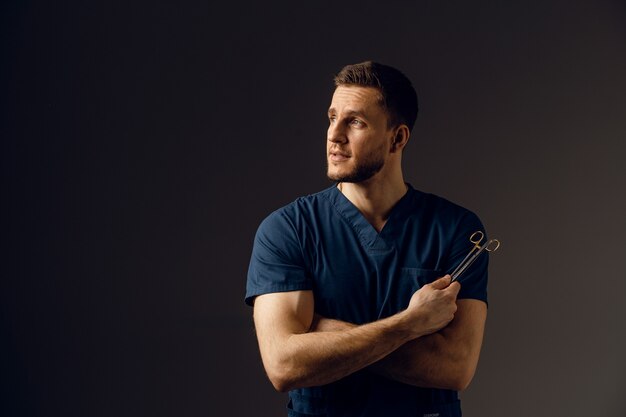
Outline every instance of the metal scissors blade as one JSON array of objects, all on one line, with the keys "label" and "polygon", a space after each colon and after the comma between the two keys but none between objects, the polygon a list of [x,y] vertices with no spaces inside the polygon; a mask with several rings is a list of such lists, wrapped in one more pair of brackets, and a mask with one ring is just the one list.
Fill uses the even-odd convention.
[{"label": "metal scissors blade", "polygon": [[484,233],[481,231],[476,231],[471,235],[469,239],[473,246],[464,259],[459,264],[450,275],[451,275],[451,282],[456,281],[461,274],[474,262],[483,251],[492,252],[497,250],[500,245],[500,241],[497,239],[491,239],[481,246],[480,244],[484,238]]}]

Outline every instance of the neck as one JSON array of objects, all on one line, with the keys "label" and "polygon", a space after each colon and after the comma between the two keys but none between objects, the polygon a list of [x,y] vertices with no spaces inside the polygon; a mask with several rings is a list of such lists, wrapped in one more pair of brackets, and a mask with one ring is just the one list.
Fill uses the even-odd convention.
[{"label": "neck", "polygon": [[408,189],[401,174],[395,178],[385,181],[378,180],[374,177],[366,181],[358,183],[339,183],[338,188],[359,210],[372,226],[380,233],[385,224],[393,207],[404,196]]}]

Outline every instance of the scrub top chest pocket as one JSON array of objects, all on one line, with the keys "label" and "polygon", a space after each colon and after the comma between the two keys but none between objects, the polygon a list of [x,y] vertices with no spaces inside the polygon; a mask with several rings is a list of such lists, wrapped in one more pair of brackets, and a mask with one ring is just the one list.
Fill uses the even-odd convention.
[{"label": "scrub top chest pocket", "polygon": [[401,269],[401,280],[411,282],[415,285],[412,289],[411,294],[419,289],[424,286],[440,278],[444,275],[442,271],[438,270],[427,269],[417,268],[409,268],[405,267]]},{"label": "scrub top chest pocket", "polygon": [[381,268],[379,264],[368,267],[354,263],[351,268],[331,268],[324,274],[318,274],[314,280],[315,311],[324,316],[344,320],[357,324],[364,324],[390,316],[406,308],[413,293],[443,275],[442,271],[429,269],[405,267],[395,268]]},{"label": "scrub top chest pocket", "polygon": [[428,269],[403,267],[394,278],[386,290],[385,301],[381,303],[378,318],[382,318],[390,316],[406,308],[413,294],[425,285],[431,283],[442,275],[441,271]]}]

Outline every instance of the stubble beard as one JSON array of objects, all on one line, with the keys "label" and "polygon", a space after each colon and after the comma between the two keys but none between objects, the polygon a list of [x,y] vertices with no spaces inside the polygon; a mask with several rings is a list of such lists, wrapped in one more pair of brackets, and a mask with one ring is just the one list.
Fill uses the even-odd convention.
[{"label": "stubble beard", "polygon": [[327,176],[331,181],[351,183],[359,183],[368,180],[381,170],[385,163],[384,159],[381,154],[380,156],[374,157],[356,165],[352,171],[342,174],[330,174],[330,161],[328,164]]}]

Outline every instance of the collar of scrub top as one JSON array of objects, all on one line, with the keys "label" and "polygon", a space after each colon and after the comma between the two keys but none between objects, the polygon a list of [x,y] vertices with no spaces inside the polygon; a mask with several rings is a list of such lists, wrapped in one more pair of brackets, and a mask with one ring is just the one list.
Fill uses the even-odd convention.
[{"label": "collar of scrub top", "polygon": [[368,250],[379,251],[386,251],[391,250],[390,242],[400,226],[400,220],[411,214],[411,200],[416,197],[417,191],[409,183],[405,183],[407,187],[407,191],[400,199],[392,209],[385,225],[379,233],[367,220],[354,204],[340,191],[336,185],[330,186],[333,190],[329,197],[330,201],[338,212],[353,229],[357,234],[361,242]]},{"label": "collar of scrub top", "polygon": [[472,248],[463,260],[459,264],[451,274],[451,283],[457,280],[462,273],[485,251],[490,252],[496,251],[500,245],[500,241],[497,239],[491,239],[482,245],[480,245],[484,238],[484,233],[481,231],[476,231],[471,235],[469,240],[473,244]]}]

